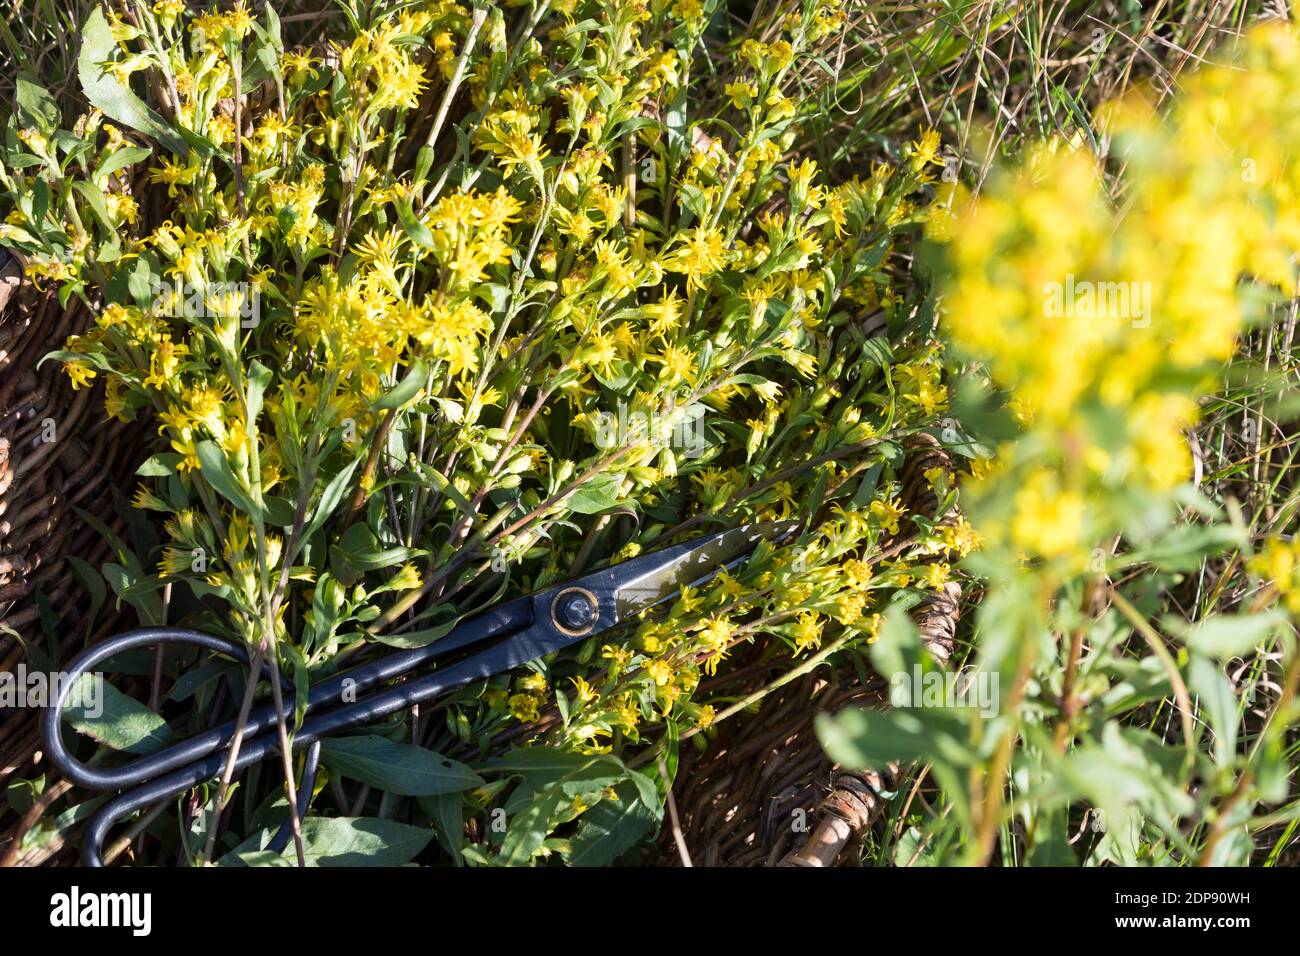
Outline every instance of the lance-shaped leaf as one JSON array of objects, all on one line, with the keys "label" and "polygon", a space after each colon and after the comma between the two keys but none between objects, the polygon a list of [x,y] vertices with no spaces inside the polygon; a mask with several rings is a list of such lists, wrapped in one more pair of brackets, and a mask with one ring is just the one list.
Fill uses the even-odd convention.
[{"label": "lance-shaped leaf", "polygon": [[78,60],[78,77],[87,99],[107,116],[125,126],[150,136],[179,155],[187,155],[188,147],[186,141],[114,75],[104,70],[102,64],[113,56],[117,47],[101,8],[96,7],[88,18],[82,32],[82,45]]}]

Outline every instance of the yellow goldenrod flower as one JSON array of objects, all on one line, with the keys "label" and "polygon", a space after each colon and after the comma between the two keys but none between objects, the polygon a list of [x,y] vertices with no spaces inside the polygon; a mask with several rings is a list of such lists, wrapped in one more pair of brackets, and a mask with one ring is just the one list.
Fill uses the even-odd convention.
[{"label": "yellow goldenrod flower", "polygon": [[797,615],[793,633],[796,653],[820,646],[823,627],[823,623],[815,612],[810,611]]},{"label": "yellow goldenrod flower", "polygon": [[685,274],[689,289],[704,288],[705,279],[725,268],[727,260],[722,232],[718,229],[700,226],[687,231],[683,236],[679,246],[662,259],[662,265],[668,270]]}]

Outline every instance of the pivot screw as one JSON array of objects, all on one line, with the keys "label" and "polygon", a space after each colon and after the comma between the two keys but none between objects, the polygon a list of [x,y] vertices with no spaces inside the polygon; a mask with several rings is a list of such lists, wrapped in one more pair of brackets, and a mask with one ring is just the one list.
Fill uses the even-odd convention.
[{"label": "pivot screw", "polygon": [[576,635],[584,634],[593,628],[599,616],[599,606],[595,595],[585,589],[575,587],[563,590],[556,597],[552,606],[552,615],[555,626],[565,633]]}]

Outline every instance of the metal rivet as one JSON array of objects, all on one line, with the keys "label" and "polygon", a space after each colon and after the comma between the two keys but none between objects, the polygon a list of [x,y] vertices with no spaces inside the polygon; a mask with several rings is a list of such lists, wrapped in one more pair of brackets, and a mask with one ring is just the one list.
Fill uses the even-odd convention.
[{"label": "metal rivet", "polygon": [[583,588],[571,587],[560,591],[553,601],[551,609],[552,622],[557,629],[568,635],[578,636],[591,632],[599,617],[599,601],[593,593]]}]

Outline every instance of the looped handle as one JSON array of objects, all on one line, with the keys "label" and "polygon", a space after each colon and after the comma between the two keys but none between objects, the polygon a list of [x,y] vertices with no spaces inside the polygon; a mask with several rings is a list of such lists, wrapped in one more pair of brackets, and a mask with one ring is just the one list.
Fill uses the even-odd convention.
[{"label": "looped handle", "polygon": [[191,629],[167,627],[145,627],[124,632],[96,644],[80,654],[69,664],[57,698],[44,716],[42,735],[45,753],[56,768],[74,784],[94,790],[122,790],[192,761],[199,755],[196,750],[211,751],[211,744],[195,746],[198,739],[184,741],[155,753],[113,768],[93,767],[74,758],[62,739],[62,716],[69,697],[81,676],[90,673],[95,666],[107,659],[128,650],[159,644],[188,644],[208,649],[246,663],[250,660],[244,647],[227,639]]}]

